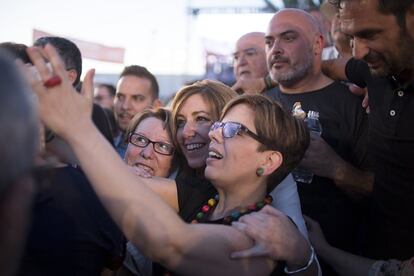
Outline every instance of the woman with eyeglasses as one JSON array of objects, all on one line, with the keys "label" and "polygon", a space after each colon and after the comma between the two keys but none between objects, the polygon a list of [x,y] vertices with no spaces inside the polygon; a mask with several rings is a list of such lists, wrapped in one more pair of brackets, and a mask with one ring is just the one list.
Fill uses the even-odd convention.
[{"label": "woman with eyeglasses", "polygon": [[[172,141],[171,122],[171,113],[168,109],[159,108],[157,109],[147,109],[135,115],[131,121],[127,130],[128,136],[128,144],[125,155],[124,160],[134,173],[148,177],[154,176],[167,178],[173,173],[178,164],[176,151]],[[138,249],[134,247],[132,243],[128,242],[126,248],[126,254],[123,266],[116,275],[150,275],[152,270],[152,262],[141,254]]]},{"label": "woman with eyeglasses", "polygon": [[[62,78],[62,83],[47,87],[29,74],[26,74],[40,100],[42,118],[49,127],[67,140],[74,149],[97,194],[127,237],[148,256],[176,273],[186,275],[268,275],[275,269],[281,269],[273,260],[263,257],[232,260],[229,253],[249,248],[254,244],[248,237],[234,228],[221,224],[229,224],[248,213],[259,210],[272,200],[267,195],[300,161],[309,143],[309,135],[304,126],[290,115],[284,111],[280,105],[260,95],[242,97],[231,100],[225,107],[219,124],[213,124],[209,132],[211,142],[208,147],[208,157],[206,162],[205,175],[217,191],[217,195],[206,199],[199,212],[195,212],[192,224],[186,224],[177,215],[178,207],[174,202],[164,201],[148,187],[157,190],[156,186],[167,185],[171,180],[156,178],[136,178],[128,169],[108,143],[103,139],[90,120],[93,71],[88,72],[85,78],[83,95],[74,93],[66,77],[60,60],[52,47],[47,46],[45,53],[52,62],[54,73],[49,71],[37,49],[30,47],[29,54],[45,82],[55,74]],[[314,275],[315,271],[314,255],[308,247],[304,250],[299,250],[296,242],[287,245],[282,243],[280,250],[281,254],[279,260],[286,261],[285,272],[293,271],[308,275]],[[290,232],[279,232],[284,228],[276,228],[274,232],[289,241]],[[61,108],[62,98],[66,104],[65,109]],[[199,147],[201,143],[189,147],[189,149]]]},{"label": "woman with eyeglasses", "polygon": [[136,115],[131,121],[127,131],[128,135],[128,144],[124,158],[126,163],[135,171],[139,169],[145,172],[150,176],[167,177],[171,174],[177,164],[174,159],[175,148],[172,141],[171,124],[171,111],[162,108],[154,110],[148,109]]}]

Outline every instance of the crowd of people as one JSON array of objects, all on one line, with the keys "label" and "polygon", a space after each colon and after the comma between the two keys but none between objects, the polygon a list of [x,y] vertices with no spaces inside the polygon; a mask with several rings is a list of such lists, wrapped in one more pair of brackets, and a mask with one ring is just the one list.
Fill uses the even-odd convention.
[{"label": "crowd of people", "polygon": [[[214,80],[200,80],[184,86],[177,92],[169,105],[162,107],[157,79],[147,68],[139,65],[125,66],[115,86],[94,83],[94,69],[89,69],[81,83],[82,57],[77,45],[64,37],[41,37],[31,46],[10,42],[0,43],[0,131],[2,163],[0,175],[0,269],[3,275],[301,275],[414,275],[414,136],[409,117],[414,95],[414,59],[410,49],[414,42],[414,1],[356,0],[331,0],[323,5],[324,22],[311,11],[284,8],[274,14],[265,30],[245,34],[236,41],[234,53],[234,72],[236,83],[231,87]],[[322,128],[318,133],[309,131],[306,124],[307,114],[317,114]],[[312,175],[308,183],[295,177],[298,167]],[[334,55],[326,60],[327,45],[331,39]],[[332,21],[331,38],[327,37],[326,19]]]}]

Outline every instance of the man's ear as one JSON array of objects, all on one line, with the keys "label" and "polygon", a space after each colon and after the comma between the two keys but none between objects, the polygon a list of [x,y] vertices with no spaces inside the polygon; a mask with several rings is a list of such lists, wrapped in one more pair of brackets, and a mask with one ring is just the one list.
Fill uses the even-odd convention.
[{"label": "man's ear", "polygon": [[283,158],[282,154],[278,151],[265,151],[267,152],[263,152],[266,154],[265,159],[261,167],[265,170],[264,171],[263,175],[269,175],[271,174],[279,168],[283,162]]},{"label": "man's ear", "polygon": [[323,36],[320,34],[319,34],[315,36],[313,43],[313,53],[316,55],[322,55],[322,53],[324,46],[325,41],[324,40]]},{"label": "man's ear", "polygon": [[157,108],[162,107],[162,102],[158,99],[160,98],[158,98],[154,100],[152,104],[153,109],[154,108]]},{"label": "man's ear", "polygon": [[78,75],[77,71],[75,69],[71,69],[67,71],[67,73],[68,77],[72,84],[74,83]]}]

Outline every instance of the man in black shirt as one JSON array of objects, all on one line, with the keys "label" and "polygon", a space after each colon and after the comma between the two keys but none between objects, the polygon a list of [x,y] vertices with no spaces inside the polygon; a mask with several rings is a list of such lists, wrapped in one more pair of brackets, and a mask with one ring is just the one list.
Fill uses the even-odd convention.
[{"label": "man in black shirt", "polygon": [[373,202],[368,222],[369,232],[367,243],[367,255],[376,258],[394,258],[405,259],[414,256],[414,130],[412,122],[414,107],[414,56],[411,51],[414,44],[414,1],[393,1],[371,0],[364,1],[348,0],[330,1],[340,6],[341,27],[342,31],[353,38],[353,53],[354,57],[363,61],[351,60],[335,60],[324,65],[324,69],[332,76],[342,79],[346,78],[360,86],[364,86],[368,88],[370,110],[369,121],[370,126],[369,137],[369,153],[372,160],[375,179],[372,196]]},{"label": "man in black shirt", "polygon": [[311,184],[307,184],[298,182],[298,190],[301,200],[303,213],[312,217],[319,221],[328,240],[338,247],[356,252],[357,242],[358,217],[362,214],[350,197],[359,197],[370,192],[373,180],[372,174],[362,170],[366,165],[366,144],[367,122],[366,115],[361,106],[361,99],[349,92],[347,87],[339,82],[335,82],[321,72],[321,54],[323,47],[323,38],[319,31],[317,23],[312,16],[301,10],[287,9],[279,12],[271,19],[266,36],[266,45],[267,61],[271,77],[279,83],[279,87],[267,92],[269,96],[281,102],[285,108],[291,110],[295,102],[300,102],[304,111],[319,111],[322,128],[322,137],[312,135],[311,144],[302,162],[303,166],[313,172],[315,176]]}]

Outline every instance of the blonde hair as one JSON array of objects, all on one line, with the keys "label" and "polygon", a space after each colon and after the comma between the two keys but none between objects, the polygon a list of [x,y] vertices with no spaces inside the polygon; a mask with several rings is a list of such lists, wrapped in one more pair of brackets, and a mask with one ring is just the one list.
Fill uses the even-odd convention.
[{"label": "blonde hair", "polygon": [[172,138],[175,145],[178,150],[179,148],[177,138],[177,120],[178,114],[186,100],[193,95],[198,94],[207,102],[210,108],[211,119],[214,121],[219,120],[221,112],[226,103],[238,95],[234,90],[222,83],[217,81],[209,80],[201,80],[203,81],[198,81],[190,85],[184,87],[178,91],[172,102]]}]

